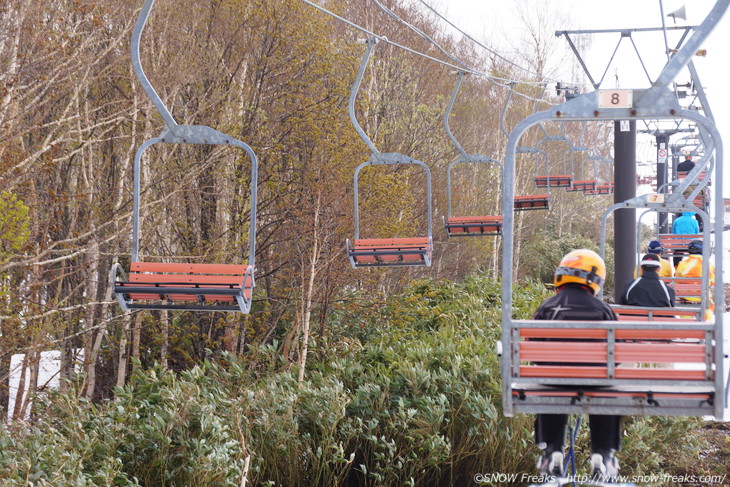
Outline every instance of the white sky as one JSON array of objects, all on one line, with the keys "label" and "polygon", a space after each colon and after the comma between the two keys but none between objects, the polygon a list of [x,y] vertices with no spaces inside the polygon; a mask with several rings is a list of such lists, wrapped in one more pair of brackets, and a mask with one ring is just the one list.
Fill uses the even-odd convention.
[{"label": "white sky", "polygon": [[[550,32],[557,30],[583,30],[661,27],[662,20],[660,0],[613,0],[606,2],[577,0],[427,0],[428,3],[469,34],[511,58],[522,37],[526,34],[526,28],[518,16],[520,7],[536,18],[544,10],[548,14],[540,16],[550,25]],[[707,58],[695,57],[694,62],[721,135],[726,134],[725,145],[730,144],[730,101],[725,86],[730,78],[730,65],[725,48],[730,46],[730,12],[728,12],[706,42]],[[623,39],[602,87],[609,88],[621,88],[648,88],[649,82],[640,65],[629,39]],[[632,37],[652,79],[656,78],[666,61],[663,33],[633,33]],[[619,40],[619,34],[594,34],[592,40],[592,46],[584,57],[594,79],[600,79]],[[687,20],[677,19],[676,25],[699,25],[714,4],[715,0],[663,0],[664,17],[667,27],[676,23],[666,15],[685,5]],[[654,151],[648,142],[642,143],[639,135],[637,156],[641,159],[645,153]],[[558,39],[559,47],[570,53],[568,58],[571,62],[577,58],[570,51],[564,37]],[[680,35],[678,31],[668,33],[670,49],[675,47]],[[730,196],[730,171],[725,171],[724,195]],[[572,70],[567,69],[564,76],[555,76],[569,82]],[[690,80],[688,73],[677,80],[680,84]]]}]

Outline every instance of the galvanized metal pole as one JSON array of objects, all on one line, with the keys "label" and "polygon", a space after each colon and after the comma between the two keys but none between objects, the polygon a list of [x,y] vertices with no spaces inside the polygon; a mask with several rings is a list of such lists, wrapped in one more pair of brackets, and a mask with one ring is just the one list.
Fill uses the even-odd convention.
[{"label": "galvanized metal pole", "polygon": [[[615,124],[614,137],[614,179],[615,185],[614,202],[619,203],[636,197],[636,124],[634,120],[616,120]],[[636,239],[636,212],[634,208],[616,210],[614,217],[614,233],[615,237],[614,258],[614,272],[615,294],[620,293],[624,286],[633,279],[633,274],[636,263],[635,245]]]},{"label": "galvanized metal pole", "polygon": [[[656,176],[657,189],[663,187],[667,181],[667,172],[669,152],[669,134],[656,134],[657,155]],[[657,212],[659,233],[668,233],[668,213],[664,212]],[[665,187],[665,192],[668,192]]]}]

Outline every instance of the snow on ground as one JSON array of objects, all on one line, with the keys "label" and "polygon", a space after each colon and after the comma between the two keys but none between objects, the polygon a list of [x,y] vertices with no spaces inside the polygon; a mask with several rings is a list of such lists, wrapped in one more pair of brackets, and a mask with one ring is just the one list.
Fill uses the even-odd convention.
[{"label": "snow on ground", "polygon": [[[60,350],[42,351],[39,367],[37,384],[39,389],[49,388],[56,389],[59,387],[60,357]],[[11,357],[9,383],[9,403],[7,421],[11,420],[19,390],[19,386],[21,377],[21,372],[24,354],[16,354]],[[78,350],[76,361],[77,368],[80,372],[80,365],[83,360],[83,350]],[[23,393],[24,396],[29,388],[30,369],[26,367],[26,381]],[[25,419],[28,419],[30,415],[30,404],[25,415]]]}]

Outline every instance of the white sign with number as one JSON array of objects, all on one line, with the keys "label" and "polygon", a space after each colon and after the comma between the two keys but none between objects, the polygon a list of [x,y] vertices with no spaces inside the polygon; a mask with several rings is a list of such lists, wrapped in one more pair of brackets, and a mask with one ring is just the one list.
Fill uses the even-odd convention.
[{"label": "white sign with number", "polygon": [[599,90],[598,93],[599,96],[598,103],[599,108],[632,108],[633,104],[633,90]]}]

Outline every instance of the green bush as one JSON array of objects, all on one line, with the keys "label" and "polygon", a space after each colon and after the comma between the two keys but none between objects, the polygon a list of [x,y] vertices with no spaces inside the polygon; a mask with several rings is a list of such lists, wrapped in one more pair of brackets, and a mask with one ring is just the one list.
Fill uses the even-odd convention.
[{"label": "green bush", "polygon": [[[298,371],[280,360],[276,346],[258,347],[243,359],[225,355],[218,363],[209,361],[179,375],[156,367],[143,371],[138,365],[127,386],[115,391],[115,400],[99,405],[79,401],[73,393],[49,395],[37,416],[43,419],[30,428],[0,429],[0,486],[24,485],[84,486],[131,485],[158,486],[240,486],[247,459],[249,485],[292,486],[334,486],[473,485],[473,475],[488,472],[533,473],[535,453],[531,416],[504,417],[501,413],[501,376],[495,344],[500,334],[500,283],[477,275],[460,284],[419,282],[381,305],[363,308],[353,327],[344,312],[331,325],[330,333],[313,345],[306,381],[298,385]],[[671,470],[681,457],[671,449],[697,426],[695,420],[657,418],[628,420],[623,462],[626,474]],[[541,282],[516,287],[515,301],[516,315],[525,319],[548,294]],[[694,438],[687,448],[699,448],[701,441]],[[578,442],[586,449],[587,436],[584,431]]]}]

